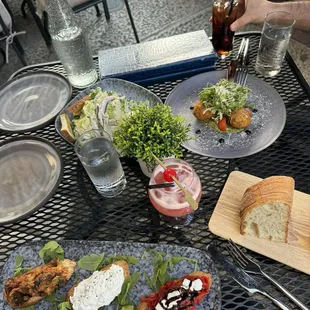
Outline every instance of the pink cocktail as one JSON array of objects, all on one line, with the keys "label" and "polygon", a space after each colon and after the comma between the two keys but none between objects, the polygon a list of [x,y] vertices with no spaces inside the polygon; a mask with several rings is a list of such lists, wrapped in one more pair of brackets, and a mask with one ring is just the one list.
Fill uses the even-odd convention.
[{"label": "pink cocktail", "polygon": [[[161,214],[173,218],[185,218],[194,211],[185,199],[182,191],[175,183],[175,186],[166,188],[149,189],[148,194],[152,204]],[[184,161],[179,159],[168,159],[163,161],[164,165],[169,169],[174,169],[178,180],[182,185],[191,195],[196,202],[199,203],[202,192],[201,182],[198,176],[192,167]],[[149,185],[168,183],[164,176],[164,169],[158,165],[154,170]]]}]

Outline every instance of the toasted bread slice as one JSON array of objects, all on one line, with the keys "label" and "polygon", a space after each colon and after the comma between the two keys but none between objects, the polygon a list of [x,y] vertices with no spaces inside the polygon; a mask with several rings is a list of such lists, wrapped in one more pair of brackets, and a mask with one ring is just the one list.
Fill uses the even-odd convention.
[{"label": "toasted bread slice", "polygon": [[6,281],[3,294],[5,299],[10,306],[14,308],[24,308],[36,304],[54,291],[58,286],[60,284],[64,285],[70,278],[77,263],[68,259],[61,260],[55,259],[45,265],[37,267],[25,273],[10,279]]},{"label": "toasted bread slice", "polygon": [[[104,271],[109,269],[110,268],[112,264],[120,266],[123,270],[124,274],[124,279],[128,278],[130,274],[129,267],[128,263],[125,261],[122,260],[114,262],[113,263],[101,269],[100,271]],[[70,301],[70,297],[74,295],[74,291],[75,287],[79,284],[77,284],[71,288],[70,289],[67,293],[66,296],[66,300],[69,301]]]},{"label": "toasted bread slice", "polygon": [[[208,294],[211,286],[212,284],[212,279],[210,274],[204,272],[198,271],[192,273],[187,275],[187,276],[200,277],[207,277],[208,279],[209,286],[207,289],[207,293],[205,294]],[[137,309],[135,310],[148,310],[148,306],[147,302],[141,302],[137,307]],[[177,285],[181,287],[183,279],[187,277],[185,276],[182,278],[178,279],[174,281]]]},{"label": "toasted bread slice", "polygon": [[85,101],[90,100],[90,97],[88,96],[86,96],[81,99],[75,102],[70,106],[67,109],[67,111],[75,116],[81,115],[80,114],[84,106],[85,102]]},{"label": "toasted bread slice", "polygon": [[69,141],[73,143],[75,142],[75,138],[71,127],[71,123],[69,118],[67,114],[66,113],[62,113],[60,116],[61,126],[61,132],[65,138]]}]

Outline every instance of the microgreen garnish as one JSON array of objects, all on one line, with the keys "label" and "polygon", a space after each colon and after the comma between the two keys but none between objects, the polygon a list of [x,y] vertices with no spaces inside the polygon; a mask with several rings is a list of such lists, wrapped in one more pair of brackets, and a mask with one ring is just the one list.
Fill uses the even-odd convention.
[{"label": "microgreen garnish", "polygon": [[84,256],[78,261],[78,265],[83,269],[91,271],[99,270],[104,257],[104,256],[103,252],[102,254],[92,254]]},{"label": "microgreen garnish", "polygon": [[57,310],[70,310],[72,309],[71,305],[69,301],[65,301],[58,305]]},{"label": "microgreen garnish", "polygon": [[55,241],[49,241],[49,242],[45,244],[41,250],[39,251],[39,255],[42,260],[43,260],[45,264],[49,263],[52,259],[57,258],[62,260],[63,258],[64,260],[64,251],[60,245]]},{"label": "microgreen garnish", "polygon": [[23,261],[24,259],[22,255],[17,255],[14,260],[15,262],[14,272],[13,277],[15,277],[19,275],[32,269],[33,268],[24,268],[22,267]]},{"label": "microgreen garnish", "polygon": [[78,262],[79,267],[86,270],[92,271],[99,270],[112,263],[119,260],[123,260],[127,262],[129,264],[137,264],[139,261],[136,257],[132,256],[113,256],[105,258],[103,253],[101,254],[92,254],[82,257]]},{"label": "microgreen garnish", "polygon": [[134,303],[127,298],[128,294],[131,289],[134,288],[138,281],[140,274],[139,272],[135,272],[125,279],[124,284],[123,282],[121,293],[117,296],[115,300],[117,305],[116,310],[134,310]]},{"label": "microgreen garnish", "polygon": [[155,291],[159,289],[168,281],[174,280],[168,273],[168,268],[171,272],[175,265],[179,263],[181,259],[194,264],[194,272],[197,268],[197,261],[198,260],[180,256],[172,256],[166,259],[166,253],[152,249],[143,251],[142,258],[146,258],[147,253],[152,255],[151,263],[154,267],[154,273],[152,278],[145,274],[144,275],[147,283],[152,290]]}]

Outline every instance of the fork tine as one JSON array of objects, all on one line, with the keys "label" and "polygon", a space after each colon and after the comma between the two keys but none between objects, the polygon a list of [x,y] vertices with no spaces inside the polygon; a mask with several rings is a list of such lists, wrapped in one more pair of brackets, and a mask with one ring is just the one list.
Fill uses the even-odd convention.
[{"label": "fork tine", "polygon": [[248,263],[252,261],[237,247],[237,246],[230,238],[228,241],[229,243],[232,247],[233,248],[237,251],[247,264]]},{"label": "fork tine", "polygon": [[237,256],[227,244],[226,247],[226,248],[228,252],[233,258],[235,263],[242,269],[244,269],[246,265],[242,262],[241,261]]},{"label": "fork tine", "polygon": [[242,258],[242,257],[238,252],[237,250],[236,252],[236,249],[230,246],[227,247],[230,247],[230,252],[238,263],[239,262],[240,266],[241,264],[241,268],[245,268],[247,266],[248,262]]}]

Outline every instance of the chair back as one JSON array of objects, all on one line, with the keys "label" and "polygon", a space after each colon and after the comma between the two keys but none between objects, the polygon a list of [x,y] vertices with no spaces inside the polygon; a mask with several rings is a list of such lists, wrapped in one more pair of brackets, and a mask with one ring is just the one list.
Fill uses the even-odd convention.
[{"label": "chair back", "polygon": [[[8,11],[4,5],[1,0],[0,1],[0,17],[5,26],[9,29],[11,29],[12,25],[12,20],[11,16]],[[2,22],[1,24],[0,22],[0,32],[3,32]]]}]

